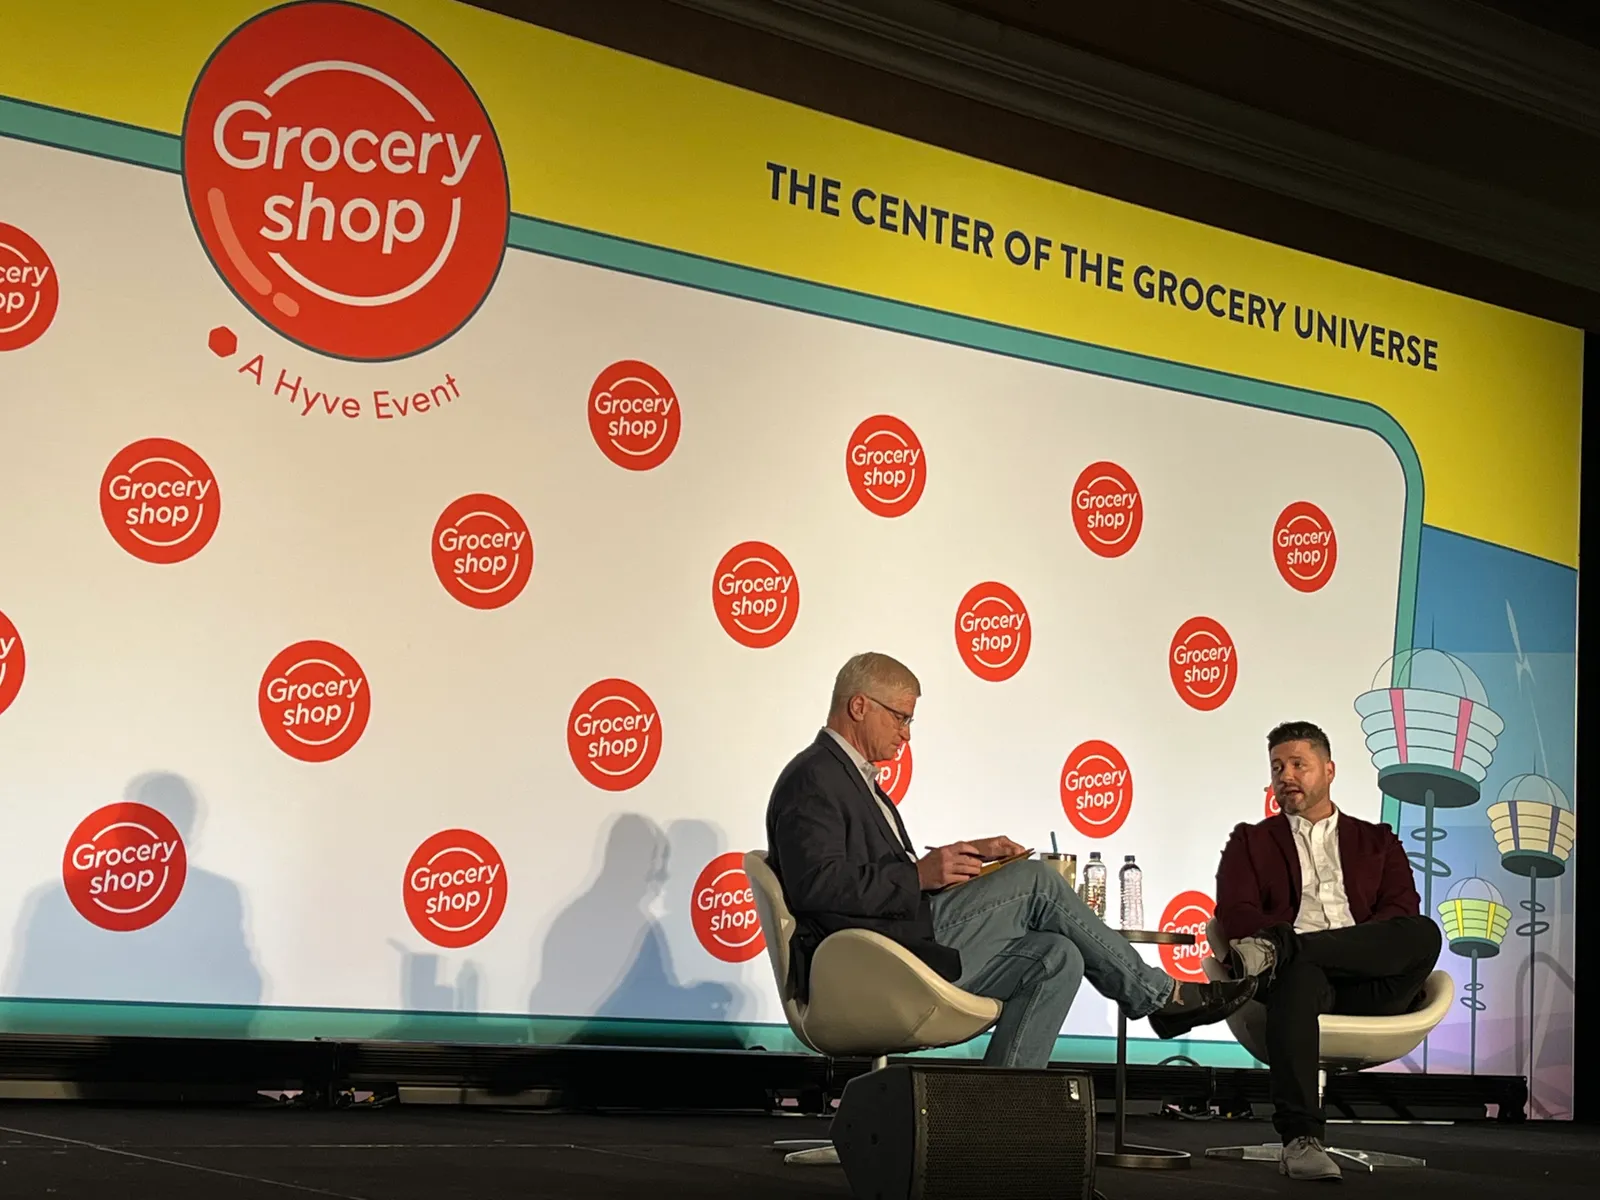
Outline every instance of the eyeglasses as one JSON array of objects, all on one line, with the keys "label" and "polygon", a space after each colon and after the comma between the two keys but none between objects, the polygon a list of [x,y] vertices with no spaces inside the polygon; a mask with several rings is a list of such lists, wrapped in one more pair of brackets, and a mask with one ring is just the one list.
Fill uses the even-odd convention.
[{"label": "eyeglasses", "polygon": [[909,728],[914,720],[913,715],[902,712],[868,695],[865,698],[882,708],[897,720],[901,726]]}]

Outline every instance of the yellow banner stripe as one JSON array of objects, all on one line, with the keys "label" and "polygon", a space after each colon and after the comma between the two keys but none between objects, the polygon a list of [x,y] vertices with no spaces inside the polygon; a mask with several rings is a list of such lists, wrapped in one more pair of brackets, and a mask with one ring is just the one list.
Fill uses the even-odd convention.
[{"label": "yellow banner stripe", "polygon": [[[1150,356],[1367,401],[1391,413],[1406,430],[1424,463],[1426,522],[1576,567],[1582,334],[1573,329],[1200,225],[855,125],[447,0],[387,0],[374,5],[415,26],[453,59],[483,98],[506,151],[514,209],[528,215],[848,289]],[[178,132],[190,88],[211,51],[241,22],[273,5],[239,0],[133,0],[121,5],[0,0],[0,94],[162,131]],[[891,233],[853,217],[849,202],[859,188],[964,216],[992,226],[991,255],[954,249],[926,234]],[[1437,372],[1298,337],[1291,323],[1296,306],[1371,326],[1436,343]],[[1139,265],[1198,282],[1225,316],[1138,296],[1132,275]],[[1123,291],[1064,278],[1063,243],[1101,255],[1102,280],[1111,255],[1123,260]],[[814,207],[771,199],[770,161],[817,178]],[[1004,257],[1005,234],[1050,239],[1051,259],[1015,267]],[[1245,311],[1251,293],[1283,308],[1276,334],[1226,314]],[[1288,471],[1317,448],[1292,446],[1262,470]],[[823,179],[839,180],[838,217],[819,211]]]}]

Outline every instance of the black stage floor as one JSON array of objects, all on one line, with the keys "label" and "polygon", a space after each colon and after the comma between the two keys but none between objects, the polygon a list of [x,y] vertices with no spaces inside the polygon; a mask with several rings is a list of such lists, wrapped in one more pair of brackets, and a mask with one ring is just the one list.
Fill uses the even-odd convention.
[{"label": "black stage floor", "polygon": [[[850,1195],[840,1167],[785,1167],[771,1140],[827,1136],[821,1118],[581,1115],[549,1112],[397,1107],[336,1111],[128,1107],[114,1108],[65,1103],[0,1105],[0,1195],[7,1198],[156,1197],[166,1200],[224,1196],[255,1200],[327,1197],[343,1200],[493,1200],[500,1197],[626,1198],[685,1197],[701,1200]],[[1600,1165],[1600,1129],[1553,1123],[1474,1123],[1446,1127],[1334,1126],[1337,1143],[1425,1156],[1428,1168],[1365,1176],[1347,1170],[1344,1187],[1357,1193],[1475,1200],[1511,1196],[1594,1197]],[[1184,1172],[1103,1170],[1098,1183],[1107,1200],[1223,1198],[1314,1193],[1318,1186],[1284,1180],[1273,1165],[1200,1160]],[[1130,1119],[1130,1140],[1190,1150],[1269,1140],[1271,1127],[1263,1121],[1182,1121],[1150,1117]],[[1110,1122],[1101,1121],[1102,1144],[1110,1139]]]}]

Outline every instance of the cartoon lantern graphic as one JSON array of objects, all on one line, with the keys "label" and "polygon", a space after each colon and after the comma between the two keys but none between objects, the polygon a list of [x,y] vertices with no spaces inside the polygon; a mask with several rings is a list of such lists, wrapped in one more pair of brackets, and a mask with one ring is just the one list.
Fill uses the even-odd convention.
[{"label": "cartoon lantern graphic", "polygon": [[1538,879],[1555,878],[1564,874],[1575,844],[1576,822],[1571,802],[1559,786],[1543,775],[1522,773],[1504,784],[1488,815],[1505,871],[1529,878],[1529,896],[1520,904],[1528,913],[1528,920],[1515,931],[1528,939],[1528,1078],[1531,1091],[1534,1075],[1535,965],[1535,939],[1551,927],[1538,916],[1546,907],[1537,900]]},{"label": "cartoon lantern graphic", "polygon": [[1483,986],[1478,979],[1478,960],[1498,955],[1512,915],[1501,894],[1493,885],[1478,877],[1469,877],[1455,885],[1437,909],[1451,952],[1471,960],[1471,979],[1460,1002],[1471,1012],[1470,1053],[1470,1072],[1476,1074],[1476,1015],[1488,1006],[1476,996]]},{"label": "cartoon lantern graphic", "polygon": [[1423,848],[1411,860],[1423,875],[1424,912],[1432,912],[1432,880],[1451,874],[1449,867],[1435,856],[1434,848],[1448,833],[1435,827],[1435,809],[1470,807],[1479,799],[1504,721],[1489,706],[1482,682],[1464,662],[1440,650],[1413,649],[1399,653],[1382,666],[1372,688],[1354,701],[1383,792],[1397,800],[1424,808],[1424,825],[1410,834]]}]

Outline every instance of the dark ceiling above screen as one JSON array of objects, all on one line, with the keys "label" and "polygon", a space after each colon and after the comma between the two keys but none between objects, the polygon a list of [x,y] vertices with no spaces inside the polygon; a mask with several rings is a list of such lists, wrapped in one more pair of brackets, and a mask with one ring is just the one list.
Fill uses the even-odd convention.
[{"label": "dark ceiling above screen", "polygon": [[1015,0],[621,0],[599,7],[573,0],[478,0],[481,6],[828,113],[1213,225],[1567,323],[1600,330],[1600,148],[1600,52],[1583,42],[1462,0],[1128,0],[1116,6],[1065,5]]}]

